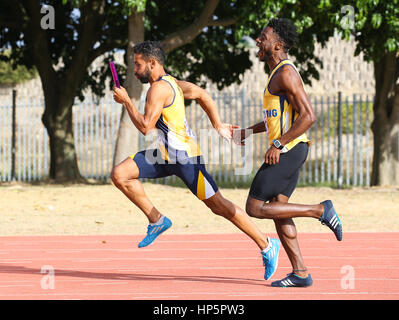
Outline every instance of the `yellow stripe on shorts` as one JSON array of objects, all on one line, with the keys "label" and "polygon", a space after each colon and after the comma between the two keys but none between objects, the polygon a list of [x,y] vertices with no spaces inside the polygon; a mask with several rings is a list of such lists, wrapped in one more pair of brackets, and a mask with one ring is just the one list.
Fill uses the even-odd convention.
[{"label": "yellow stripe on shorts", "polygon": [[201,171],[200,170],[198,175],[197,192],[197,196],[200,200],[204,200],[205,198],[205,188],[204,177]]},{"label": "yellow stripe on shorts", "polygon": [[201,171],[200,170],[198,174],[197,191],[197,197],[201,200],[209,199],[211,197],[215,194],[215,191],[212,186],[208,181],[203,175]]}]

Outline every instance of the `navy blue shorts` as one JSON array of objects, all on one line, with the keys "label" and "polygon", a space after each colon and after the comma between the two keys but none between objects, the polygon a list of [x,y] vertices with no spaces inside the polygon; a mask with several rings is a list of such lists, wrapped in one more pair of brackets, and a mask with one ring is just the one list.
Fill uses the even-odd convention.
[{"label": "navy blue shorts", "polygon": [[193,194],[201,200],[207,199],[213,196],[218,191],[218,187],[212,178],[206,170],[202,156],[188,158],[175,163],[171,163],[161,158],[161,152],[157,149],[149,149],[138,152],[130,157],[134,160],[139,169],[139,178],[151,178],[149,179],[161,178],[173,175],[177,176],[183,181]]}]

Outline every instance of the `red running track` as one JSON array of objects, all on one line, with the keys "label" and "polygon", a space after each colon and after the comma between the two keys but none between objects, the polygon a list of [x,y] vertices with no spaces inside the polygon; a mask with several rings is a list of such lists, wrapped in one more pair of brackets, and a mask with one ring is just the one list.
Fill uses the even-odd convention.
[{"label": "red running track", "polygon": [[[332,233],[311,233],[299,235],[302,253],[314,280],[313,286],[308,288],[275,288],[270,286],[271,281],[262,280],[264,270],[258,247],[243,234],[222,234],[176,235],[171,233],[163,235],[147,248],[138,249],[137,244],[143,235],[125,236],[28,236],[0,237],[0,300],[28,299],[39,300],[51,299],[118,300],[251,300],[289,299],[304,300],[360,299],[395,300],[399,298],[399,233],[344,233],[344,241],[337,242]],[[291,269],[287,256],[282,248],[280,252],[279,266],[272,280],[283,278]]]}]

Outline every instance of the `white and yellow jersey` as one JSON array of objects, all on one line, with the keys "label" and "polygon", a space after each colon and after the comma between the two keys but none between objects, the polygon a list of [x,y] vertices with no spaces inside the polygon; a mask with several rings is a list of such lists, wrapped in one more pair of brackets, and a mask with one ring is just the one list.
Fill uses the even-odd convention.
[{"label": "white and yellow jersey", "polygon": [[[295,66],[290,60],[286,59],[279,62],[269,75],[267,84],[264,92],[263,103],[263,117],[266,129],[266,133],[268,133],[269,145],[271,146],[273,140],[278,139],[291,128],[292,125],[299,115],[289,102],[286,95],[271,94],[270,89],[270,84],[276,72],[284,65],[290,65],[298,72]],[[292,149],[298,142],[307,142],[309,145],[310,141],[304,132],[303,134],[285,145],[285,151]]]},{"label": "white and yellow jersey", "polygon": [[156,123],[156,127],[158,130],[158,146],[164,160],[168,161],[172,160],[185,159],[202,155],[201,154],[200,149],[196,141],[196,136],[189,127],[187,123],[185,113],[184,96],[182,91],[173,77],[167,74],[159,78],[158,82],[164,80],[170,85],[174,92],[174,97],[172,103],[169,105],[164,107],[160,117]]}]

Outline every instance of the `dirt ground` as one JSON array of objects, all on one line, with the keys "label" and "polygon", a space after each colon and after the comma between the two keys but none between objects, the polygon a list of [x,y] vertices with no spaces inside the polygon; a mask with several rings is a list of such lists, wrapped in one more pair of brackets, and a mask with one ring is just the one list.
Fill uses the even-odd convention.
[{"label": "dirt ground", "polygon": [[[112,185],[72,185],[68,186],[52,185],[38,185],[34,186],[26,184],[4,183],[0,185],[0,236],[27,235],[95,235],[118,234],[145,234],[148,221],[142,213],[117,189]],[[332,199],[342,221],[344,232],[399,232],[399,187],[357,188],[340,190],[324,187],[303,187],[296,190],[291,198],[292,203],[315,204],[327,199]],[[155,184],[145,183],[144,189],[156,207],[173,220],[173,225],[169,232],[178,233],[229,233],[240,232],[233,224],[221,217],[214,215],[202,202],[198,200],[186,189]],[[299,218],[295,220],[299,232],[332,232],[315,219],[307,218]],[[248,189],[221,189],[222,195],[244,208]],[[261,230],[268,233],[275,231],[273,221],[253,219]]]}]

